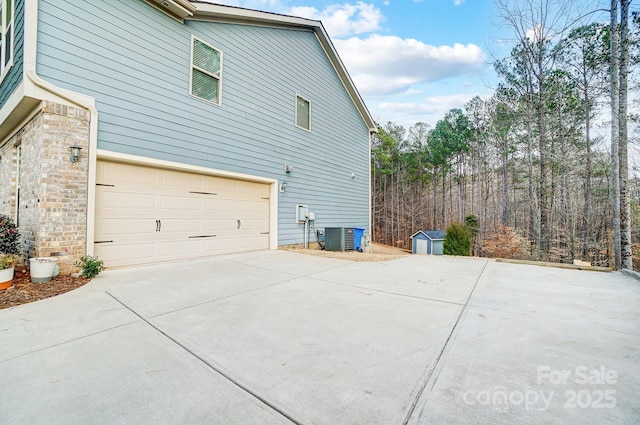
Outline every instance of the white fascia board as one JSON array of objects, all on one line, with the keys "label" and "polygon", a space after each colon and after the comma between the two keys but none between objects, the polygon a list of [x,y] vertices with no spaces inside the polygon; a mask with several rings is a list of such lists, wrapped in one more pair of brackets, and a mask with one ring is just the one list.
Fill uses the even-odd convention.
[{"label": "white fascia board", "polygon": [[308,29],[320,25],[320,21],[261,11],[237,7],[214,4],[206,2],[192,1],[192,3],[196,8],[192,19],[199,19],[220,22],[226,22],[252,24],[262,24],[266,26],[287,27],[295,27]]},{"label": "white fascia board", "polygon": [[143,0],[148,4],[182,23],[185,18],[192,16],[196,7],[187,0]]}]

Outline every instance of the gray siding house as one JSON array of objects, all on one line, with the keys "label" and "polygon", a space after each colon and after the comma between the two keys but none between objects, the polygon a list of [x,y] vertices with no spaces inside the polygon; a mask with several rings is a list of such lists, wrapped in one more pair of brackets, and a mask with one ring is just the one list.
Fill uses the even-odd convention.
[{"label": "gray siding house", "polygon": [[[315,227],[358,227],[370,230],[370,136],[376,126],[319,20],[318,21],[187,0],[130,0],[61,2],[56,0],[2,0],[0,77],[0,212],[18,221],[25,256],[59,255],[66,271],[82,254],[97,254],[110,266],[123,266],[269,248],[303,242],[305,226],[296,219],[297,204],[307,205],[315,215]],[[75,158],[72,147],[81,148]]]}]

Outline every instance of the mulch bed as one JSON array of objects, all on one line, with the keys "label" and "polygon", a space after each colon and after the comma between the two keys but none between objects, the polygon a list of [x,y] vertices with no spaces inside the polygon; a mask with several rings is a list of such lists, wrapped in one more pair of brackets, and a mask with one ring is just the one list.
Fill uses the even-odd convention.
[{"label": "mulch bed", "polygon": [[13,307],[24,304],[59,295],[85,285],[90,280],[81,277],[68,275],[59,275],[53,278],[50,282],[44,283],[31,283],[30,276],[28,270],[22,270],[16,269],[15,272],[12,286],[4,290],[0,290],[0,309]]}]

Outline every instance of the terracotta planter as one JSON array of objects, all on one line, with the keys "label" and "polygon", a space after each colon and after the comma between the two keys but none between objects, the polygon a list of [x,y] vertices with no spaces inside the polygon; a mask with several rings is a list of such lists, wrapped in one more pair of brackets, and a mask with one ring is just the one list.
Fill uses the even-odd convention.
[{"label": "terracotta planter", "polygon": [[0,290],[6,289],[10,287],[12,285],[12,281],[14,276],[14,267],[13,267],[1,270],[0,271]]},{"label": "terracotta planter", "polygon": [[34,283],[42,283],[49,282],[56,273],[56,269],[59,270],[57,263],[57,258],[47,257],[40,257],[36,258],[30,258],[30,271],[31,281]]}]

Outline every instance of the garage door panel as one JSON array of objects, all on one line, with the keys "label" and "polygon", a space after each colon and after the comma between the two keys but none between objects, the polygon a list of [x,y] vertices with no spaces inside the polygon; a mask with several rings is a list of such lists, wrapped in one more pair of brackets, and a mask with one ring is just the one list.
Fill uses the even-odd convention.
[{"label": "garage door panel", "polygon": [[268,231],[269,227],[269,220],[264,218],[241,218],[241,224],[240,229],[244,231],[255,231],[258,233]]},{"label": "garage door panel", "polygon": [[156,230],[156,222],[147,218],[104,218],[96,220],[96,230],[95,237],[97,241],[108,239],[110,240],[115,239],[119,240],[137,238],[152,235]]},{"label": "garage door panel", "polygon": [[178,211],[185,213],[201,214],[203,207],[203,200],[199,198],[192,196],[168,195],[160,195],[160,203],[159,207],[163,212]]},{"label": "garage door panel", "polygon": [[171,234],[175,234],[184,236],[186,234],[198,234],[202,232],[202,219],[198,218],[189,218],[185,217],[179,218],[169,218],[163,217],[160,221],[160,237],[168,236]]},{"label": "garage door panel", "polygon": [[108,190],[96,190],[96,210],[102,212],[109,210],[125,215],[131,214],[135,215],[139,215],[145,211],[154,211],[156,208],[155,195],[138,191],[134,192],[128,191],[116,191],[111,188]]},{"label": "garage door panel", "polygon": [[238,226],[237,219],[233,218],[207,218],[203,220],[203,231],[209,233],[231,232],[236,230]]},{"label": "garage door panel", "polygon": [[202,176],[195,174],[174,171],[160,170],[159,186],[161,189],[170,191],[175,190],[181,191],[187,189],[187,191],[192,190],[199,190],[201,187]]},{"label": "garage door panel", "polygon": [[172,240],[159,242],[160,253],[160,259],[174,259],[190,257],[197,257],[202,255],[201,240],[197,239],[184,239],[182,240]]},{"label": "garage door panel", "polygon": [[238,249],[243,250],[254,250],[269,249],[269,237],[268,233],[263,235],[258,235],[243,237],[238,239]]},{"label": "garage door panel", "polygon": [[111,184],[117,187],[147,187],[152,188],[157,185],[157,174],[158,170],[154,169],[125,164],[105,162],[98,162],[97,171],[97,184]]},{"label": "garage door panel", "polygon": [[238,208],[236,200],[224,199],[206,199],[204,205],[204,211],[207,216],[228,216],[235,217]]},{"label": "garage door panel", "polygon": [[217,254],[269,248],[269,184],[265,184],[156,168],[98,161],[98,174],[109,186],[96,185],[96,216],[95,241],[114,241],[110,243],[96,243],[95,251],[105,262],[108,267],[149,263]]},{"label": "garage door panel", "polygon": [[253,182],[240,182],[240,193],[245,194],[253,194],[259,197],[268,197],[270,192],[267,185]]},{"label": "garage door panel", "polygon": [[204,250],[207,252],[218,254],[236,252],[238,251],[238,242],[236,238],[232,237],[219,237],[203,240]]},{"label": "garage door panel", "polygon": [[263,216],[269,213],[269,202],[262,200],[257,201],[238,201],[238,208],[242,215],[259,216]]},{"label": "garage door panel", "polygon": [[132,264],[132,259],[134,259],[136,264],[150,263],[157,261],[156,248],[156,243],[152,242],[146,242],[142,243],[136,242],[130,242],[128,243],[120,243],[116,244],[100,243],[95,245],[94,252],[97,256],[104,260],[106,265],[110,267],[117,267]]},{"label": "garage door panel", "polygon": [[239,182],[235,180],[211,176],[202,176],[202,188],[203,192],[211,192],[219,194],[217,195],[228,194],[234,194],[238,192],[238,186]]}]

